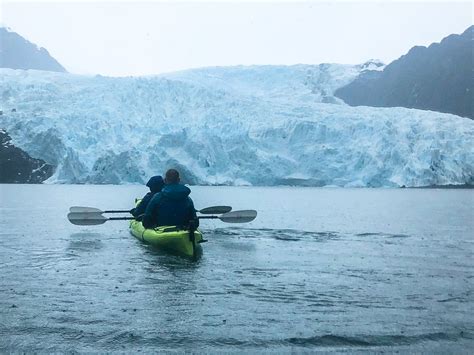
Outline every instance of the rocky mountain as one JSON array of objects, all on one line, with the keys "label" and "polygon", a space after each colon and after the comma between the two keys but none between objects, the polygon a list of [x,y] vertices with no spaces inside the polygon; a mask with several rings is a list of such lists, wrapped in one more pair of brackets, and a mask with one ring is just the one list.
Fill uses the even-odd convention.
[{"label": "rocky mountain", "polygon": [[32,69],[48,71],[66,72],[65,68],[55,59],[53,58],[45,48],[40,48],[27,40],[18,34],[10,31],[4,27],[0,27],[0,68],[23,69]]},{"label": "rocky mountain", "polygon": [[474,49],[473,40],[474,26],[470,26],[464,33],[458,35],[454,34],[445,38],[439,43],[434,43],[427,47],[421,46],[414,47],[405,55],[386,66],[383,71],[365,71],[351,83],[336,90],[335,95],[352,106],[399,107],[415,108],[450,113],[465,117],[474,118],[473,106],[474,98],[473,53]]},{"label": "rocky mountain", "polygon": [[27,153],[11,144],[11,139],[4,129],[0,129],[0,183],[40,183],[52,176],[53,172],[53,167],[42,160],[31,158]]}]

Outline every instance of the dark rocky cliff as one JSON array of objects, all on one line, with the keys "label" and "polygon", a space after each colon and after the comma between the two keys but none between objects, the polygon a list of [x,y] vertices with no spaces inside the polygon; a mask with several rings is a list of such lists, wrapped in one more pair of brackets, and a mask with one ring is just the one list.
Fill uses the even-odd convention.
[{"label": "dark rocky cliff", "polygon": [[27,153],[11,144],[11,139],[7,132],[0,128],[0,183],[41,183],[53,174],[54,168],[42,160],[30,157]]},{"label": "dark rocky cliff", "polygon": [[474,98],[473,53],[474,49],[473,42],[474,25],[460,35],[451,35],[445,38],[439,43],[433,43],[429,47],[417,46],[412,48],[407,54],[392,62],[382,72],[370,71],[361,74],[356,80],[344,87],[337,90],[334,94],[352,106],[401,107],[415,108],[450,113],[466,117],[474,118],[473,106]]}]

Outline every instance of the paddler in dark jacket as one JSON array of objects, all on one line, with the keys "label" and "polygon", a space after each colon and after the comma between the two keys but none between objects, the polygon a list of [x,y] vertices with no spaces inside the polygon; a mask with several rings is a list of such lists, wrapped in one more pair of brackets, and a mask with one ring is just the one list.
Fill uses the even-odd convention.
[{"label": "paddler in dark jacket", "polygon": [[191,191],[188,187],[180,184],[179,172],[174,169],[170,169],[166,172],[165,179],[165,186],[160,193],[155,195],[147,206],[142,225],[146,228],[152,228],[158,226],[172,226],[187,227],[192,219],[196,228],[199,224],[193,202],[189,195]]},{"label": "paddler in dark jacket", "polygon": [[130,212],[135,218],[140,219],[142,218],[150,201],[151,201],[155,194],[159,193],[162,189],[164,185],[164,179],[160,176],[154,176],[149,179],[146,186],[150,188],[150,192],[149,192],[143,197],[141,201],[136,208],[132,209]]}]

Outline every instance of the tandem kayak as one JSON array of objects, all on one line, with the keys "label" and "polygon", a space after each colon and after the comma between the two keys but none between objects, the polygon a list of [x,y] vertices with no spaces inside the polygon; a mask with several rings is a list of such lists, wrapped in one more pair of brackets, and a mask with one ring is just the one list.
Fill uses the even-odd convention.
[{"label": "tandem kayak", "polygon": [[[102,215],[105,213],[132,213],[128,210],[111,210],[103,211],[97,208],[92,207],[72,206],[67,216],[68,220],[73,224],[78,225],[98,225],[109,221],[126,220],[130,220],[129,230],[133,236],[142,241],[162,249],[195,258],[199,256],[202,250],[200,243],[205,242],[201,233],[198,229],[192,228],[192,231],[184,227],[170,226],[162,226],[152,229],[145,229],[141,221],[137,221],[134,217],[106,217]],[[231,211],[232,207],[228,206],[214,206],[195,211],[205,215],[197,217],[200,219],[218,219],[224,222],[231,223],[244,223],[253,221],[257,215],[257,211],[253,210],[249,210]],[[210,215],[206,216],[206,214],[220,214],[219,216],[215,215]],[[141,201],[137,198],[136,205]]]},{"label": "tandem kayak", "polygon": [[[194,238],[192,238],[189,230],[183,229],[176,226],[162,226],[151,229],[145,229],[141,221],[131,220],[129,226],[131,234],[138,239],[142,241],[150,244],[160,249],[181,255],[192,257],[197,255],[196,251],[202,251],[200,244],[203,240],[202,234],[197,228],[194,232]],[[136,199],[135,203],[136,207],[140,203],[141,199]]]},{"label": "tandem kayak", "polygon": [[193,257],[195,252],[194,249],[198,250],[201,249],[200,244],[203,239],[202,234],[199,230],[195,230],[194,235],[194,243],[191,239],[190,232],[189,230],[180,229],[175,226],[162,226],[151,229],[145,229],[141,221],[132,220],[130,223],[130,231],[133,236],[142,241],[150,244],[160,249],[186,256]]}]

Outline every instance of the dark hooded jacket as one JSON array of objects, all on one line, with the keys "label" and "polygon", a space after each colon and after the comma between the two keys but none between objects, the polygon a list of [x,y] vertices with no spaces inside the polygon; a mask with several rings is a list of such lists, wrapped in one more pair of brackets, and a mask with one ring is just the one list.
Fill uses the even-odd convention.
[{"label": "dark hooded jacket", "polygon": [[158,226],[175,226],[184,227],[189,225],[190,220],[195,220],[196,228],[199,224],[193,202],[189,196],[191,190],[186,186],[178,184],[169,184],[164,187],[162,191],[154,196],[147,206],[143,221],[144,228],[152,228]]},{"label": "dark hooded jacket", "polygon": [[149,203],[155,194],[159,193],[162,189],[164,185],[163,177],[159,176],[154,176],[147,182],[146,186],[150,188],[150,192],[146,194],[136,208],[132,209],[130,212],[136,218],[144,214]]}]

